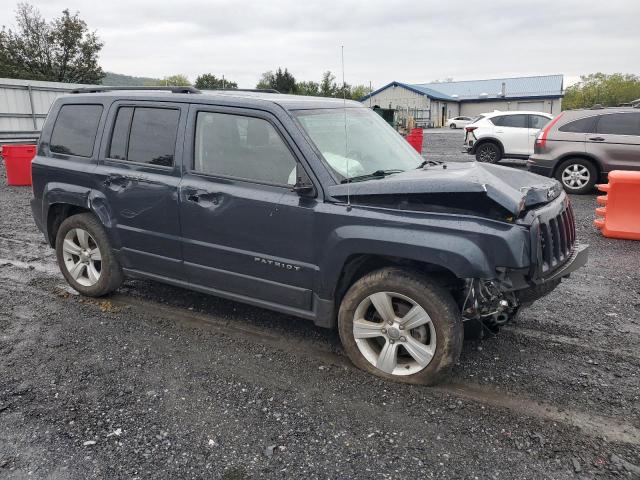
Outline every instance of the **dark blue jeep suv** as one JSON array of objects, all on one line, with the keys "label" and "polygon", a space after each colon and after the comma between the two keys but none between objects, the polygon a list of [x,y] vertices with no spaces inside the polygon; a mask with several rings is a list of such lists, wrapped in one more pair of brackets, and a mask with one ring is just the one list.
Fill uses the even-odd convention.
[{"label": "dark blue jeep suv", "polygon": [[34,198],[31,203],[35,221],[55,250],[62,273],[72,287],[87,296],[104,296],[118,287],[126,276],[137,276],[204,292],[305,318],[325,327],[338,327],[346,353],[358,367],[385,378],[414,383],[434,384],[457,361],[462,347],[464,323],[480,322],[495,329],[585,263],[588,250],[577,243],[572,208],[558,181],[492,164],[427,162],[375,113],[357,102],[246,91],[200,91],[190,88],[140,91],[103,88],[63,96],[55,102],[46,120],[33,164]]}]

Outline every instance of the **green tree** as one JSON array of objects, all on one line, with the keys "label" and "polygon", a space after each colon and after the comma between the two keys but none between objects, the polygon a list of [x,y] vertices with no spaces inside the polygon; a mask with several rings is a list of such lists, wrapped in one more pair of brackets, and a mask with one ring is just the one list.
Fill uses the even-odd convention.
[{"label": "green tree", "polygon": [[191,84],[186,76],[181,74],[177,74],[175,75],[167,76],[161,79],[145,82],[145,86],[191,86]]},{"label": "green tree", "polygon": [[352,86],[350,98],[354,100],[359,100],[363,97],[369,93],[369,87],[368,87],[364,85],[357,85],[353,87]]},{"label": "green tree", "polygon": [[280,67],[275,72],[269,71],[263,73],[256,87],[260,89],[275,89],[282,93],[296,93],[297,83],[296,85],[295,77],[285,68],[284,72]]},{"label": "green tree", "polygon": [[640,98],[640,78],[638,75],[617,73],[612,74],[597,73],[581,76],[580,82],[566,88],[562,104],[563,109],[589,108],[596,104],[600,104],[604,106],[616,106]]},{"label": "green tree", "polygon": [[267,89],[276,88],[272,86],[275,85],[275,76],[273,71],[267,71],[262,74],[260,79],[256,86],[257,89]]},{"label": "green tree", "polygon": [[333,75],[331,71],[327,71],[323,73],[322,78],[320,84],[320,96],[329,97],[334,97],[336,93],[337,88],[338,88],[335,82],[335,75]]},{"label": "green tree", "polygon": [[303,82],[298,82],[296,86],[296,90],[297,94],[301,95],[314,96],[319,96],[320,88],[319,83],[312,81],[301,81]]},{"label": "green tree", "polygon": [[236,82],[231,81],[221,78],[217,78],[214,74],[209,73],[199,75],[195,82],[195,87],[199,89],[234,89],[238,88]]},{"label": "green tree", "polygon": [[80,19],[78,13],[71,15],[68,9],[63,10],[62,16],[49,22],[44,19],[36,8],[26,3],[19,3],[16,12],[16,31],[4,27],[0,33],[0,76],[14,78],[77,83],[99,83],[104,75],[102,68],[98,65],[98,55],[103,45],[94,32],[89,32],[86,23]]}]

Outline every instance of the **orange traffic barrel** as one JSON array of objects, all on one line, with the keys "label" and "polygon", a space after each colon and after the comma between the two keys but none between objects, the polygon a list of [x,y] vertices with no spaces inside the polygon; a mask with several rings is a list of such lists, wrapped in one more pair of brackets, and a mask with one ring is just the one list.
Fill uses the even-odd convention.
[{"label": "orange traffic barrel", "polygon": [[36,145],[2,145],[2,155],[5,165],[8,185],[19,186],[29,186],[32,184],[31,171],[31,162],[36,153]]},{"label": "orange traffic barrel", "polygon": [[609,173],[608,177],[609,183],[596,186],[599,190],[607,194],[597,197],[597,202],[601,207],[596,208],[596,216],[595,225],[605,237],[623,239],[640,240],[640,172],[615,170]]}]

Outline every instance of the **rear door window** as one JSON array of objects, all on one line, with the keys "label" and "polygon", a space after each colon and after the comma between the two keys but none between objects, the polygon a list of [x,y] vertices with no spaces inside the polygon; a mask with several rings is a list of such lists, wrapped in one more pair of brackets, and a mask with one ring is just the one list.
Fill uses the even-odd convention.
[{"label": "rear door window", "polygon": [[573,121],[561,126],[558,130],[562,132],[575,133],[591,133],[595,132],[595,122],[598,116],[592,116]]},{"label": "rear door window", "polygon": [[171,167],[174,163],[175,147],[180,114],[179,110],[175,109],[150,107],[121,107],[118,111],[114,125],[108,154],[109,158],[153,165]]},{"label": "rear door window", "polygon": [[617,113],[613,114],[608,114],[600,116],[597,126],[597,133],[619,135],[640,135],[640,113]]},{"label": "rear door window", "polygon": [[521,114],[514,115],[506,115],[495,117],[491,121],[497,126],[507,127],[514,128],[527,128],[527,115]]},{"label": "rear door window", "polygon": [[98,126],[103,110],[103,106],[94,104],[84,104],[80,105],[72,104],[68,104],[61,107],[57,118],[54,125],[49,147],[51,152],[62,154],[86,157],[91,157],[97,133]]},{"label": "rear door window", "polygon": [[529,115],[529,128],[536,129],[542,129],[550,120],[549,118],[541,115]]}]

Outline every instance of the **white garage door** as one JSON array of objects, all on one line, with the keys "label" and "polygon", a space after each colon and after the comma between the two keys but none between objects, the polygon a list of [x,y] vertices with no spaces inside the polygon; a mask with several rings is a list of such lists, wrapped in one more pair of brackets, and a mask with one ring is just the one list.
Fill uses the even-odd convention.
[{"label": "white garage door", "polygon": [[541,102],[518,102],[518,110],[539,111],[544,112],[544,101],[539,101]]}]

